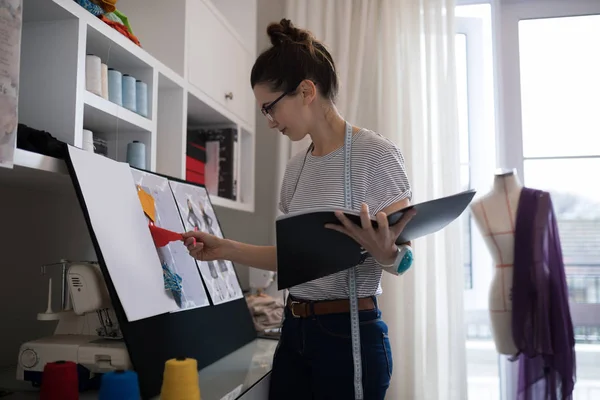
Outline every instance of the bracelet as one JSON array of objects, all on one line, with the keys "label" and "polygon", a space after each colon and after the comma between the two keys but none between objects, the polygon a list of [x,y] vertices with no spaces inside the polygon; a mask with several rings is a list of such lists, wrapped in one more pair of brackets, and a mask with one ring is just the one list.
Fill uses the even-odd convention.
[{"label": "bracelet", "polygon": [[384,264],[381,263],[377,261],[378,264],[383,268],[388,268],[395,267],[396,265],[396,259],[394,263],[388,265]]},{"label": "bracelet", "polygon": [[410,247],[406,245],[402,245],[398,246],[397,244],[396,257],[392,264],[383,264],[379,261],[375,260],[382,268],[387,268],[396,267],[399,263],[399,258],[401,253],[403,252],[404,248],[408,247]]},{"label": "bracelet", "polygon": [[397,273],[400,275],[404,274],[412,265],[414,258],[413,254],[412,249],[409,245],[404,245],[405,251],[397,268]]},{"label": "bracelet", "polygon": [[412,249],[409,245],[402,245],[398,247],[398,255],[394,264],[388,265],[378,263],[384,270],[389,272],[395,275],[401,275],[407,271],[411,266],[414,259]]}]

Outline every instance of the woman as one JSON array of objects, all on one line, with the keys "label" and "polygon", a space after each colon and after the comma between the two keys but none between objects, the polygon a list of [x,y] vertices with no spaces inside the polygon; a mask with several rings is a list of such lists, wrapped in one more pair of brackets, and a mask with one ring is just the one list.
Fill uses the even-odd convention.
[{"label": "woman", "polygon": [[[369,130],[349,125],[338,112],[334,104],[339,85],[334,62],[328,50],[308,32],[294,27],[288,19],[268,26],[267,32],[273,45],[258,57],[251,72],[251,84],[257,101],[270,126],[296,142],[310,134],[313,143],[307,150],[293,157],[287,165],[280,196],[280,211],[287,213],[311,207],[330,206],[345,207],[345,143],[351,143],[351,172],[350,185],[354,208],[360,209],[362,226],[354,225],[342,215],[337,215],[342,224],[328,227],[350,235],[372,255],[356,269],[356,275],[361,331],[363,390],[365,399],[384,399],[392,372],[392,359],[386,324],[381,320],[376,298],[381,292],[381,279],[383,268],[396,268],[398,250],[395,241],[413,213],[406,213],[401,221],[392,227],[387,224],[386,214],[408,206],[411,196],[411,189],[405,172],[403,156],[397,147],[384,137]],[[354,399],[354,373],[350,335],[348,271],[338,273],[293,287],[287,303],[280,342],[274,358],[270,394],[270,399]],[[256,246],[219,238],[200,232],[187,232],[184,237],[191,255],[201,260],[225,259],[262,269],[276,271],[276,249],[272,246]],[[379,228],[372,227],[369,215],[376,214]],[[196,247],[192,243],[192,237],[198,238]]]}]

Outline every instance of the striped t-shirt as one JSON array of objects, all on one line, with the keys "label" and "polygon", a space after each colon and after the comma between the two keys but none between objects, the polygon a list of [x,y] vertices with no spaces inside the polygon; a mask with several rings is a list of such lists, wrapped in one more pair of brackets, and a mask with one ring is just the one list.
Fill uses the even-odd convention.
[{"label": "striped t-shirt", "polygon": [[[382,135],[365,129],[352,134],[351,173],[353,209],[359,211],[362,203],[368,204],[370,213],[374,215],[388,206],[405,198],[412,198],[411,188],[406,174],[403,155],[396,145]],[[324,156],[315,156],[305,150],[299,152],[289,160],[282,184],[279,208],[285,214],[315,207],[344,207],[344,150],[343,146]],[[348,284],[348,271],[343,271],[290,288],[290,294],[298,299],[313,300],[345,299],[349,297]],[[370,256],[364,263],[357,268],[356,276],[358,298],[381,294],[381,283],[382,267]]]}]

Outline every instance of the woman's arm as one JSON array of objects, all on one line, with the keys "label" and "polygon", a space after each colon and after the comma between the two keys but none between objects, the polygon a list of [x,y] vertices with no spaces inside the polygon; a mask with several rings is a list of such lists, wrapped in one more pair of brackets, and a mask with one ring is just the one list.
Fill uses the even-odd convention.
[{"label": "woman's arm", "polygon": [[276,246],[262,246],[252,245],[231,240],[226,240],[224,248],[225,258],[233,262],[253,267],[259,269],[271,271],[276,271],[277,267]]},{"label": "woman's arm", "polygon": [[381,211],[388,215],[389,215],[393,213],[409,206],[410,206],[410,200],[406,198],[404,199],[399,201],[395,203],[393,203],[386,207]]},{"label": "woman's arm", "polygon": [[198,260],[204,261],[227,260],[260,269],[271,271],[276,271],[277,262],[276,255],[276,248],[273,246],[259,246],[247,244],[228,239],[224,239],[208,233],[200,231],[190,231],[182,234],[184,241],[184,245],[188,248],[190,255]]}]

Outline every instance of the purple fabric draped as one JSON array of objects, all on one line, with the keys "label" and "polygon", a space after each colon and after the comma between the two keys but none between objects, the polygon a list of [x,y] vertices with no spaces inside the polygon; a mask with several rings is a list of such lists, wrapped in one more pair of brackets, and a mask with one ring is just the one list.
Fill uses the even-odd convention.
[{"label": "purple fabric draped", "polygon": [[575,368],[574,332],[569,308],[568,295],[562,252],[557,223],[549,192],[523,187],[520,197],[515,227],[514,269],[512,299],[513,304],[512,319],[512,329],[513,339],[519,351],[518,357],[519,363],[518,400],[564,400],[571,399],[576,377]]}]

